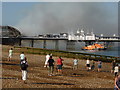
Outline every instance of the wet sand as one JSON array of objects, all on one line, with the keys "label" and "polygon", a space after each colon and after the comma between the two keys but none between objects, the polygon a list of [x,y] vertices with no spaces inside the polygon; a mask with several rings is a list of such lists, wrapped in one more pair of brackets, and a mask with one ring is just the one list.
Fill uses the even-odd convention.
[{"label": "wet sand", "polygon": [[[13,56],[11,61],[7,61],[8,53],[8,51],[11,46],[6,46],[4,45],[2,49],[2,60],[0,60],[0,62],[2,65],[2,78],[1,76],[2,82],[2,87],[5,88],[113,88],[114,86],[114,74],[111,74],[110,72],[111,68],[111,64],[109,63],[103,63],[101,72],[97,72],[97,62],[95,62],[95,71],[86,71],[86,69],[85,65],[86,61],[84,60],[79,60],[78,64],[79,64],[78,68],[77,70],[73,70],[72,67],[73,62],[73,58],[64,58],[63,56],[64,61],[63,70],[63,74],[62,76],[58,75],[57,76],[56,65],[55,66],[54,72],[55,76],[48,76],[48,69],[44,67],[45,57],[45,55],[26,54],[25,54],[28,60],[27,60],[29,65],[28,70],[28,75],[27,84],[24,84],[21,79],[21,72],[19,64],[20,61],[19,58],[20,53],[13,52]],[[59,57],[55,57],[53,54],[53,58],[56,62],[56,59]],[[75,73],[77,75],[72,75]],[[23,50],[21,49],[20,49],[21,51]]]}]

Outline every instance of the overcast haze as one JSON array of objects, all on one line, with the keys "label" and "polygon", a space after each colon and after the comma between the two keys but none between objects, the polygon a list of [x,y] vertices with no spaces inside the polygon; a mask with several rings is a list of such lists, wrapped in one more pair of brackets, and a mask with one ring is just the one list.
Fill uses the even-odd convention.
[{"label": "overcast haze", "polygon": [[[20,19],[15,22],[14,24],[10,24],[6,22],[7,20],[4,21],[5,17],[3,19],[3,24],[11,25],[19,29],[22,33],[23,34],[32,36],[34,35],[50,33],[57,33],[66,32],[70,33],[71,31],[75,32],[77,29],[78,28],[85,28],[85,31],[92,31],[92,29],[98,35],[100,35],[102,33],[105,35],[113,35],[114,33],[117,34],[118,32],[118,3],[116,2],[110,2],[112,3],[106,2],[76,2],[70,2],[72,3],[66,2],[68,3],[62,2],[51,3],[43,2],[38,2],[40,3],[33,4],[32,7],[26,9],[22,8],[22,13],[20,10],[19,15],[20,13],[22,15]],[[16,17],[12,16],[14,17],[10,17],[12,21]],[[14,4],[12,3],[7,3],[7,4],[12,5]],[[23,3],[25,4],[30,3],[31,2],[26,2],[28,3]],[[24,4],[22,3],[18,5],[22,5]],[[5,4],[3,4],[5,8],[6,7]],[[17,9],[18,4],[15,8]],[[9,10],[13,10],[11,9],[9,7]],[[3,16],[5,11],[4,12],[3,10]],[[16,13],[17,16],[18,14],[19,13]],[[4,8],[2,9],[4,10]]]}]

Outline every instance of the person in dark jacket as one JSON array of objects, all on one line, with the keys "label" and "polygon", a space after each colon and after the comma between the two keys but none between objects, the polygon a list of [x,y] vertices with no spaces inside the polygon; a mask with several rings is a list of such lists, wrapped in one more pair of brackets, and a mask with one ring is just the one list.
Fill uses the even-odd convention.
[{"label": "person in dark jacket", "polygon": [[52,57],[51,55],[48,61],[49,69],[49,74],[47,75],[52,76],[53,75],[54,67],[54,59],[53,61]]},{"label": "person in dark jacket", "polygon": [[20,64],[22,72],[22,79],[26,85],[26,82],[25,82],[27,79],[27,72],[28,64],[26,58],[23,60],[22,60]]}]

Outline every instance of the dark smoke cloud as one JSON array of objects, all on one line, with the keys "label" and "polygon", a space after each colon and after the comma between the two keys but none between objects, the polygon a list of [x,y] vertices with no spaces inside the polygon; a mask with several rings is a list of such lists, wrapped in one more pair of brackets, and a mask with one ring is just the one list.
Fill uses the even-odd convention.
[{"label": "dark smoke cloud", "polygon": [[50,33],[71,32],[71,31],[75,32],[77,29],[78,28],[85,28],[85,31],[92,31],[92,29],[97,34],[104,33],[102,34],[109,35],[113,35],[114,33],[118,33],[118,21],[117,6],[118,8],[117,3],[111,2],[113,3],[103,2],[104,3],[98,2],[78,2],[80,3],[72,2],[63,2],[49,3],[45,2],[47,3],[40,3],[34,6],[27,14],[16,26],[16,27],[20,29],[20,30],[23,34],[32,36],[34,35]]}]

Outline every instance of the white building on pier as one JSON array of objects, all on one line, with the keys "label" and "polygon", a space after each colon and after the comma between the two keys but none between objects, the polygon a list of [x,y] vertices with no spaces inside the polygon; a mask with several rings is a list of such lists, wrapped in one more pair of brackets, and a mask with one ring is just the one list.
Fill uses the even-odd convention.
[{"label": "white building on pier", "polygon": [[68,40],[95,40],[96,38],[94,32],[93,34],[93,30],[91,33],[85,33],[83,29],[80,30],[78,27],[77,33],[73,34],[72,32],[72,34],[68,34]]}]

